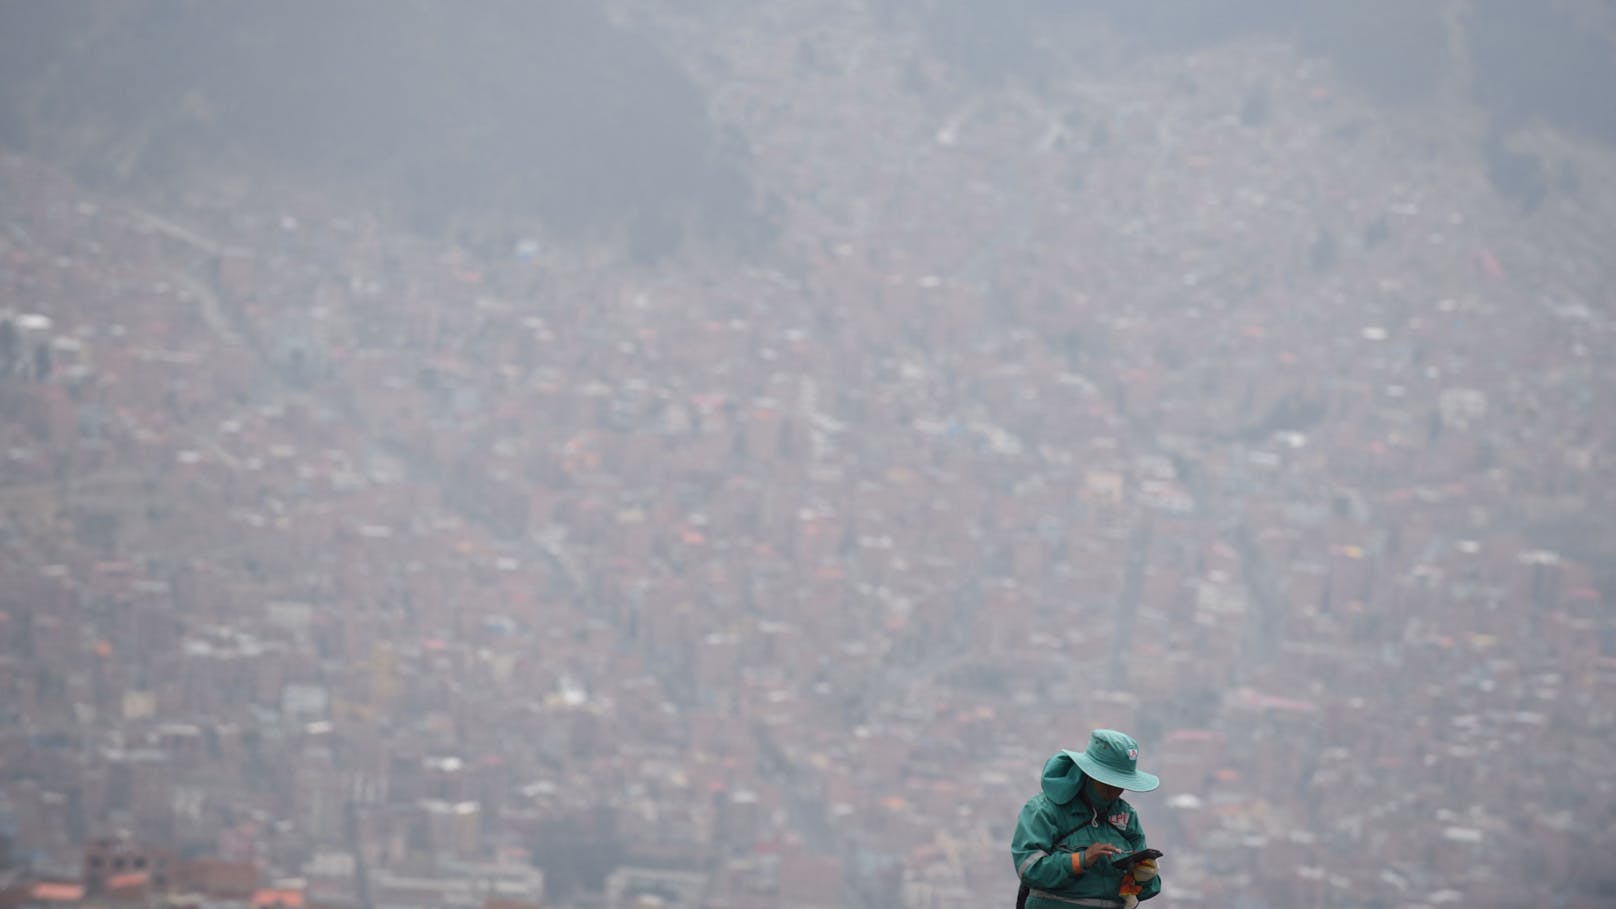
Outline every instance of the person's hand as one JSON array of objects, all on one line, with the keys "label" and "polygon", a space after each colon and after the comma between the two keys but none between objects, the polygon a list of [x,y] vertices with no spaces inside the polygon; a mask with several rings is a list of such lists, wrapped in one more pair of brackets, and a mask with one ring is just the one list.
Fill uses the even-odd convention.
[{"label": "person's hand", "polygon": [[1123,851],[1118,847],[1109,843],[1098,842],[1090,845],[1082,853],[1082,864],[1085,869],[1091,868],[1107,857],[1119,855]]},{"label": "person's hand", "polygon": [[1145,859],[1135,864],[1132,869],[1132,876],[1139,883],[1145,883],[1157,876],[1159,872],[1155,859]]}]

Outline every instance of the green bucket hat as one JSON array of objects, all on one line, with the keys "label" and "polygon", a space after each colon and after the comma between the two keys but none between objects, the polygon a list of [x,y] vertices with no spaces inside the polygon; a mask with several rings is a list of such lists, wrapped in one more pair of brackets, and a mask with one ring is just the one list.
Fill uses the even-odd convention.
[{"label": "green bucket hat", "polygon": [[1138,746],[1136,741],[1126,734],[1114,730],[1100,729],[1092,732],[1086,751],[1081,753],[1069,750],[1062,752],[1074,761],[1082,771],[1095,780],[1130,791],[1145,792],[1157,789],[1161,781],[1157,776],[1137,769]]}]

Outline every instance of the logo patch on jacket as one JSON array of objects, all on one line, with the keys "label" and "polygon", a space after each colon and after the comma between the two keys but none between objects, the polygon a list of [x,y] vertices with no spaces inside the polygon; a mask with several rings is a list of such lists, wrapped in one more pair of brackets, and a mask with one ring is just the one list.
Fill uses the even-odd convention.
[{"label": "logo patch on jacket", "polygon": [[1126,811],[1111,815],[1107,819],[1108,823],[1114,827],[1121,829],[1127,828],[1130,816]]}]

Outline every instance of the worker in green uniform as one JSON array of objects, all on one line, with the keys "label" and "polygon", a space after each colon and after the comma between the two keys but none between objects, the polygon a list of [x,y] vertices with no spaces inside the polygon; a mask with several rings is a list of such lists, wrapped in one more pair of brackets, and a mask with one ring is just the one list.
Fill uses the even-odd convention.
[{"label": "worker in green uniform", "polygon": [[1025,909],[1066,909],[1073,906],[1127,909],[1160,893],[1161,884],[1155,857],[1143,857],[1120,869],[1114,863],[1124,856],[1134,856],[1148,849],[1144,832],[1135,810],[1120,796],[1123,791],[1150,791],[1159,787],[1159,777],[1137,769],[1138,746],[1134,739],[1118,731],[1102,729],[1093,731],[1085,752],[1062,750],[1044,764],[1041,791],[1027,801],[1021,810],[1010,848],[1023,891],[1017,903],[1025,902]]}]

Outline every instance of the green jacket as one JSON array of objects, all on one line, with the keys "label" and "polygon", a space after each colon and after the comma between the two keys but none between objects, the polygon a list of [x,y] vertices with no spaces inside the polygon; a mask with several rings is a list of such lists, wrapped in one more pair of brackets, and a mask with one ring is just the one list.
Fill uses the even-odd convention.
[{"label": "green jacket", "polygon": [[[1126,854],[1147,848],[1146,838],[1136,812],[1123,798],[1102,806],[1088,778],[1066,754],[1058,753],[1045,763],[1041,792],[1027,801],[1021,810],[1010,848],[1020,880],[1030,888],[1026,909],[1071,909],[1075,905],[1101,906],[1106,904],[1087,901],[1110,900],[1109,905],[1121,906],[1119,892],[1124,874],[1105,859],[1077,874],[1073,869],[1072,854],[1098,841],[1114,844]],[[1142,901],[1160,893],[1160,876],[1146,883],[1138,896]]]}]

